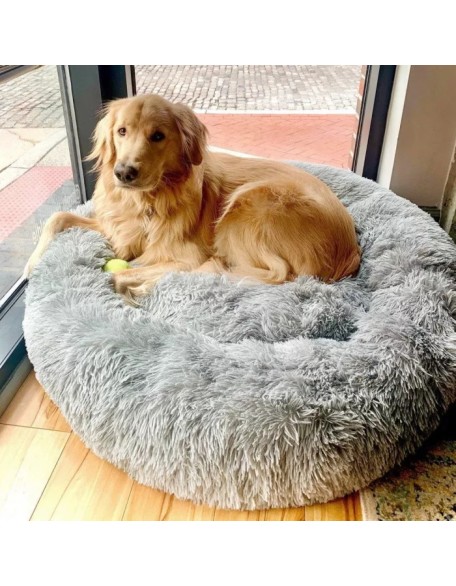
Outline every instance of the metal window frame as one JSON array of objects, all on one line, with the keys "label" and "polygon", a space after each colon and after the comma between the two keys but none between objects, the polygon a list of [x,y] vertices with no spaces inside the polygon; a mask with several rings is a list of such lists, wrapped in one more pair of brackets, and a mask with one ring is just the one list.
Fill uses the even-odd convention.
[{"label": "metal window frame", "polygon": [[4,306],[0,314],[0,392],[14,373],[14,372],[24,358],[26,354],[25,344],[22,327],[22,323],[24,314],[24,286],[22,281],[20,284],[9,291],[10,297],[4,302]]},{"label": "metal window frame", "polygon": [[[73,175],[76,188],[80,190],[81,201],[88,201],[92,196],[95,180],[90,168],[90,164],[83,159],[90,153],[92,133],[98,120],[97,114],[108,100],[135,95],[136,90],[134,66],[98,65],[100,66],[57,66]],[[22,325],[24,314],[24,301],[26,278],[20,278],[0,300],[0,409],[4,404],[6,395],[13,396],[12,386],[20,386],[31,367],[27,357]],[[26,73],[22,65],[14,74]],[[31,69],[35,66],[26,66]]]},{"label": "metal window frame", "polygon": [[85,160],[92,148],[92,136],[101,111],[106,102],[114,99],[133,96],[136,92],[136,87],[134,66],[99,65],[89,66],[69,65],[71,66],[58,66],[58,70],[65,120],[70,148],[72,168],[75,182],[79,187],[82,201],[86,202],[92,197],[96,179],[91,170],[92,164]]},{"label": "metal window frame", "polygon": [[364,177],[375,181],[377,179],[387,120],[396,70],[396,65],[368,65],[366,73],[365,89],[362,98],[357,136],[355,144],[352,168],[354,172]]}]

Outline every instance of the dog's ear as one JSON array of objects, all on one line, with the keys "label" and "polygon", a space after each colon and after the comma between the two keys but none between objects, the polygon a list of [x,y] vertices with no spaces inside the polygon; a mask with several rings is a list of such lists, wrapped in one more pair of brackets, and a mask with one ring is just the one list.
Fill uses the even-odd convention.
[{"label": "dog's ear", "polygon": [[190,108],[183,104],[174,104],[173,109],[178,130],[181,136],[183,158],[186,164],[198,165],[202,162],[207,141],[207,129]]},{"label": "dog's ear", "polygon": [[113,109],[110,103],[102,112],[102,116],[103,116],[97,124],[92,138],[93,144],[93,148],[90,154],[86,158],[86,160],[95,160],[94,169],[98,169],[103,165],[111,161],[115,154],[115,148],[112,134],[113,118]]}]

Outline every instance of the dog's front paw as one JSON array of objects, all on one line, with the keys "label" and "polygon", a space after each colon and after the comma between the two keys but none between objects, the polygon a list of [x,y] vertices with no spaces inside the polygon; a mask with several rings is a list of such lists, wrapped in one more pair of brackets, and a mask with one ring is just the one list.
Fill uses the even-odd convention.
[{"label": "dog's front paw", "polygon": [[119,294],[123,296],[125,300],[129,305],[136,306],[138,305],[133,292],[133,288],[127,275],[128,271],[121,271],[116,273],[112,273],[112,279],[114,290]]},{"label": "dog's front paw", "polygon": [[128,279],[126,275],[127,271],[119,271],[111,274],[113,286],[116,293],[123,295],[128,291],[129,286]]}]

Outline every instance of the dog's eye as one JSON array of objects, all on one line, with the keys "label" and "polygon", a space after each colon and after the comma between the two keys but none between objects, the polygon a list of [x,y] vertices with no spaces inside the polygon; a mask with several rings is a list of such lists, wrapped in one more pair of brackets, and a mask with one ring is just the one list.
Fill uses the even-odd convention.
[{"label": "dog's eye", "polygon": [[151,135],[150,140],[153,142],[158,142],[162,141],[165,137],[165,136],[162,132],[158,131],[156,131]]},{"label": "dog's eye", "polygon": [[124,136],[126,133],[126,129],[125,127],[121,127],[120,129],[119,127],[118,133],[122,136]]}]

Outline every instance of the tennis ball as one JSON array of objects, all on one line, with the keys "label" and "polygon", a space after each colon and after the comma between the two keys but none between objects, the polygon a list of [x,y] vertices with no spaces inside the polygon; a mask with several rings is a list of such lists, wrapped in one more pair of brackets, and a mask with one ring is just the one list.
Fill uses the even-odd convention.
[{"label": "tennis ball", "polygon": [[130,268],[130,266],[128,262],[124,260],[120,259],[114,259],[116,258],[108,260],[105,265],[103,267],[103,271],[108,272],[115,273]]}]

